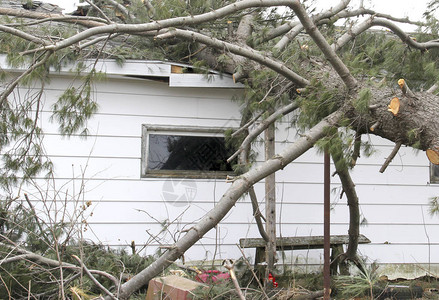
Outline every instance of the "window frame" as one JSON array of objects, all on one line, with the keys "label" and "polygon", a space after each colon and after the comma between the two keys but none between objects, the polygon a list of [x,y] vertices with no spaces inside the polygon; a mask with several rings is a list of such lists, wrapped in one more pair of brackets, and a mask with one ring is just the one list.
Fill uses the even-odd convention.
[{"label": "window frame", "polygon": [[434,173],[433,167],[434,168],[439,168],[439,165],[432,164],[430,161],[429,169],[430,175],[429,173],[430,180],[430,184],[439,184],[439,176],[435,176]]},{"label": "window frame", "polygon": [[154,125],[142,124],[141,151],[141,178],[179,178],[202,179],[207,179],[224,178],[228,175],[233,175],[233,171],[210,171],[188,170],[148,170],[149,138],[149,134],[178,135],[217,137],[224,137],[225,131],[230,128],[218,127],[181,126],[171,125]]}]

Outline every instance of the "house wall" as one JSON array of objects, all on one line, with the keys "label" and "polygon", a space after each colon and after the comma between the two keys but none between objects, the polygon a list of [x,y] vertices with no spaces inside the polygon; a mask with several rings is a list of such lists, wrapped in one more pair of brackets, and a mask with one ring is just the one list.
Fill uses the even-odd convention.
[{"label": "house wall", "polygon": [[[56,168],[55,180],[47,182],[42,178],[38,179],[39,193],[32,187],[25,187],[38,209],[56,211],[66,202],[69,210],[65,217],[83,226],[76,234],[90,240],[115,247],[128,248],[134,240],[137,251],[149,254],[156,253],[157,247],[169,245],[213,207],[230,185],[223,179],[186,179],[140,178],[142,124],[214,127],[236,127],[240,124],[238,103],[228,100],[241,92],[237,89],[169,87],[167,83],[131,78],[110,78],[95,85],[95,95],[100,107],[99,111],[88,123],[90,134],[86,140],[76,136],[64,138],[59,135],[57,125],[49,122],[51,104],[70,82],[71,77],[59,76],[52,79],[45,92],[45,102],[40,122],[46,133],[44,140],[46,149]],[[439,264],[439,218],[428,214],[428,199],[439,194],[439,186],[429,183],[429,164],[424,152],[416,153],[410,148],[402,148],[384,174],[377,172],[393,147],[390,142],[371,136],[363,139],[370,139],[377,151],[371,158],[361,157],[352,174],[360,199],[362,216],[366,219],[360,231],[371,240],[371,244],[360,246],[360,253],[374,261],[387,266],[388,274],[424,274],[429,268]],[[323,235],[323,156],[312,149],[276,175],[278,233],[282,236]],[[259,237],[248,197],[243,197],[221,223],[185,254],[185,261],[218,258],[236,258],[242,255],[236,245],[241,237]],[[331,184],[332,191],[331,234],[347,234],[349,216],[345,197],[340,198],[340,184],[335,175]],[[322,250],[286,252],[286,262],[306,271],[307,263],[318,265],[323,261]],[[292,130],[288,130],[289,120],[283,119],[276,130],[276,150],[288,147],[296,137]],[[177,194],[186,193],[188,187],[196,192],[188,203],[168,201],[162,192],[173,190]],[[263,182],[258,182],[255,187],[263,211]],[[246,255],[254,257],[254,250],[246,250]],[[90,204],[81,216],[81,207]],[[258,156],[257,163],[262,163],[264,157]],[[46,207],[41,199],[47,199]],[[58,221],[63,214],[57,213]],[[409,271],[401,273],[403,268]]]}]

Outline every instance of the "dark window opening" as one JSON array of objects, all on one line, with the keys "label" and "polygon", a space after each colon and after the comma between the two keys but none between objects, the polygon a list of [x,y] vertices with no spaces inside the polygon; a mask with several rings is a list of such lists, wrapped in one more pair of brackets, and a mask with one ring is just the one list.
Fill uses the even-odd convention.
[{"label": "dark window opening", "polygon": [[224,137],[188,136],[149,134],[148,163],[148,170],[182,170],[205,171],[232,171],[231,165],[227,162],[227,158],[233,154],[225,145],[225,141]]},{"label": "dark window opening", "polygon": [[430,183],[439,183],[439,165],[431,164],[430,162]]},{"label": "dark window opening", "polygon": [[223,130],[217,129],[193,128],[151,127],[145,126],[143,136],[142,165],[142,177],[182,177],[205,178],[216,178],[224,175],[233,174],[233,170],[232,165],[237,162],[228,163],[227,160],[235,151],[233,148],[228,146],[223,135]]}]

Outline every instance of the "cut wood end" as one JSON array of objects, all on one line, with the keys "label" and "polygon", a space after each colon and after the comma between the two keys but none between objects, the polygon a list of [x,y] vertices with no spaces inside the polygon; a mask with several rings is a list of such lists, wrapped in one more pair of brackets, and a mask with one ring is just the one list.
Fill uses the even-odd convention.
[{"label": "cut wood end", "polygon": [[439,152],[435,150],[431,149],[427,149],[426,152],[426,154],[429,160],[432,164],[439,165]]},{"label": "cut wood end", "polygon": [[176,74],[183,74],[183,67],[174,65],[171,65],[171,73]]},{"label": "cut wood end", "polygon": [[378,121],[376,122],[370,127],[370,131],[374,132],[374,131],[380,124],[380,122]]},{"label": "cut wood end", "polygon": [[400,108],[400,103],[399,98],[395,97],[393,97],[389,105],[388,106],[388,111],[392,112],[394,116],[397,116],[398,113]]},{"label": "cut wood end", "polygon": [[398,81],[398,85],[399,85],[401,89],[403,89],[405,82],[405,80],[403,79],[399,79]]},{"label": "cut wood end", "polygon": [[305,50],[305,51],[309,50],[309,46],[307,44],[303,44],[302,46],[301,44],[301,48],[300,46],[301,50]]}]

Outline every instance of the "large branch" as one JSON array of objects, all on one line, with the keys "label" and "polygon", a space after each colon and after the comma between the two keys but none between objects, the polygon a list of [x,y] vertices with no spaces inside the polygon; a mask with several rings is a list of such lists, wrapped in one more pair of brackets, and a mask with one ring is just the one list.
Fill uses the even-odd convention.
[{"label": "large branch", "polygon": [[100,26],[107,24],[106,20],[98,18],[85,17],[75,16],[65,16],[61,14],[55,14],[36,12],[22,9],[18,9],[6,8],[0,7],[0,15],[13,16],[13,17],[34,19],[63,22],[65,23],[76,24],[84,26],[89,28],[93,27]]},{"label": "large branch", "polygon": [[[237,41],[237,45],[246,48],[250,49],[247,44],[247,40],[251,35],[253,31],[252,23],[253,23],[255,13],[251,13],[242,17],[239,23],[239,25],[236,31],[235,37]],[[236,66],[241,64],[241,66],[245,65],[245,57],[238,55],[232,55],[232,59],[235,63]],[[245,74],[246,73],[242,71],[238,71],[233,73],[233,80],[236,82],[240,81]],[[236,67],[233,68],[236,69]]]},{"label": "large branch", "polygon": [[90,28],[63,40],[48,47],[39,49],[43,50],[47,48],[53,50],[59,50],[73,45],[81,41],[89,38],[93,36],[111,33],[126,33],[137,34],[150,31],[158,31],[162,29],[173,27],[194,25],[204,23],[215,20],[248,8],[282,6],[288,6],[299,1],[295,0],[244,0],[223,7],[200,15],[171,18],[142,24],[113,24],[105,25],[99,24],[100,27]]},{"label": "large branch", "polygon": [[357,83],[356,79],[352,76],[349,70],[336,53],[331,47],[308,15],[303,7],[300,3],[295,1],[291,5],[291,7],[294,11],[303,25],[307,32],[311,37],[323,53],[334,69],[338,74],[350,91],[357,87]]},{"label": "large branch", "polygon": [[0,31],[2,31],[11,34],[39,45],[43,45],[48,46],[51,44],[49,42],[32,34],[29,34],[20,30],[3,25],[0,25]]},{"label": "large branch", "polygon": [[386,14],[379,13],[373,10],[364,8],[360,8],[355,10],[347,11],[346,10],[339,13],[336,17],[339,18],[344,18],[357,17],[365,15],[376,16],[374,17],[382,18],[401,23],[403,23],[420,26],[425,26],[426,24],[422,22],[410,20],[408,17],[400,18],[394,17],[390,15]]},{"label": "large branch", "polygon": [[342,184],[343,191],[347,198],[347,202],[349,209],[349,227],[348,232],[349,240],[347,249],[345,254],[346,258],[351,260],[355,260],[357,255],[359,233],[360,218],[359,203],[359,199],[355,189],[355,185],[351,177],[347,168],[340,168],[336,161],[335,164],[336,170]]},{"label": "large branch", "polygon": [[336,111],[324,119],[312,128],[295,142],[273,158],[267,161],[239,177],[233,182],[232,186],[228,189],[214,208],[206,214],[200,222],[188,230],[186,234],[158,259],[127,282],[122,285],[120,296],[122,299],[126,299],[135,291],[147,283],[155,276],[159,274],[168,266],[199,240],[210,230],[219,223],[234,205],[239,198],[254,184],[269,175],[283,168],[311,148],[312,148],[316,141],[323,137],[325,133],[325,128],[335,126],[344,113],[341,111]]},{"label": "large branch", "polygon": [[416,41],[407,34],[400,28],[394,23],[384,19],[376,18],[372,16],[372,17],[354,27],[348,32],[343,35],[331,46],[336,52],[350,41],[360,34],[364,32],[368,29],[374,26],[380,26],[385,27],[389,29],[399,37],[403,42],[412,47],[421,50],[426,50],[439,47],[439,40],[434,40],[426,42],[420,43]]},{"label": "large branch", "polygon": [[223,49],[232,53],[240,55],[250,59],[273,70],[287,78],[293,82],[299,87],[303,87],[309,84],[309,81],[305,79],[288,68],[283,63],[270,58],[263,54],[253,49],[245,48],[226,42],[194,32],[185,30],[176,29],[168,31],[167,33],[158,35],[156,39],[163,39],[177,37],[193,41],[196,41],[218,49]]},{"label": "large branch", "polygon": [[[37,264],[56,268],[60,267],[64,269],[79,271],[82,268],[70,263],[62,262],[57,260],[51,259],[29,251],[22,248],[16,245],[12,246],[7,244],[3,242],[0,242],[0,245],[8,249],[12,252],[16,252],[20,254],[0,261],[0,264],[5,264],[14,262],[19,261],[30,261]],[[88,270],[90,273],[102,276],[107,278],[111,280],[113,284],[117,287],[119,285],[119,281],[112,275],[106,272],[99,270]],[[2,238],[6,238],[3,235]]]},{"label": "large branch", "polygon": [[[312,16],[313,21],[316,22],[325,19],[335,20],[347,18],[356,17],[367,15],[373,16],[386,19],[397,22],[415,25],[420,26],[425,26],[425,24],[421,22],[416,21],[412,21],[407,17],[403,18],[399,18],[386,14],[379,13],[371,9],[361,8],[353,10],[345,10],[346,6],[348,5],[350,1],[342,1],[337,5],[321,13]],[[264,39],[264,41],[271,40],[281,35],[286,34],[291,30],[296,27],[299,23],[298,21],[291,21],[283,24],[273,29],[268,33]],[[344,8],[344,2],[347,2]]]},{"label": "large branch", "polygon": [[260,210],[255,191],[254,190],[253,186],[249,188],[249,196],[251,201],[253,213],[257,226],[259,232],[261,236],[264,240],[265,242],[269,242],[269,238],[264,228],[262,221],[263,216]]}]

